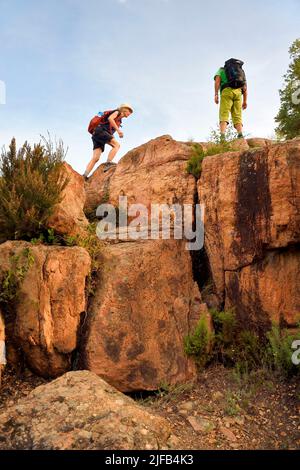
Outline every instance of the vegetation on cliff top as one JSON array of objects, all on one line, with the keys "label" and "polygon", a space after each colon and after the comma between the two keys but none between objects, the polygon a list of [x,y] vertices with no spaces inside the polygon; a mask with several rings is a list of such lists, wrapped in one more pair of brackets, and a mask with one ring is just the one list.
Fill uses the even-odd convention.
[{"label": "vegetation on cliff top", "polygon": [[203,159],[207,156],[215,155],[220,154],[234,150],[232,144],[233,141],[236,140],[236,135],[235,130],[231,124],[227,128],[225,136],[226,138],[225,142],[221,137],[221,134],[219,130],[213,129],[208,139],[208,142],[203,145],[199,143],[193,142],[191,155],[187,163],[186,172],[193,175],[198,179],[200,177],[202,170],[202,165]]},{"label": "vegetation on cliff top", "polygon": [[54,147],[51,141],[43,138],[42,142],[35,144],[32,148],[27,142],[17,151],[16,140],[12,139],[8,152],[3,148],[0,159],[0,243],[8,239],[14,240],[23,239],[27,240],[40,235],[41,231],[47,227],[47,220],[52,213],[54,207],[61,199],[61,194],[67,183],[67,179],[61,176],[61,166],[66,155],[61,141]]}]

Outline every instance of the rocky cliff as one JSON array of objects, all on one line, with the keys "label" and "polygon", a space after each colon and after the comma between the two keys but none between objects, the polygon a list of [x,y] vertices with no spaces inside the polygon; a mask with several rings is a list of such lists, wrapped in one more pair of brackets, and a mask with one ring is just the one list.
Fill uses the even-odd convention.
[{"label": "rocky cliff", "polygon": [[205,206],[205,247],[215,289],[219,303],[227,308],[235,306],[237,314],[246,326],[250,324],[260,329],[266,328],[273,321],[292,327],[296,325],[300,310],[299,281],[300,260],[299,256],[300,218],[300,138],[286,143],[266,146],[239,153],[230,153],[208,157],[204,160],[202,174],[198,184],[199,199]]},{"label": "rocky cliff", "polygon": [[[34,262],[25,274],[14,316],[7,320],[7,339],[35,372],[44,376],[55,377],[76,366],[94,372],[121,391],[155,390],[163,383],[174,384],[191,380],[196,376],[195,366],[185,355],[183,349],[184,336],[193,331],[201,315],[209,321],[208,306],[221,309],[234,307],[239,320],[247,327],[259,332],[264,331],[274,321],[292,328],[296,326],[300,310],[299,282],[300,262],[299,250],[300,228],[300,139],[278,144],[262,139],[252,139],[239,150],[205,158],[202,165],[202,174],[198,181],[185,170],[191,154],[191,144],[174,141],[170,136],[163,136],[131,151],[106,173],[102,164],[86,182],[66,164],[69,181],[65,196],[51,220],[51,226],[62,235],[82,234],[87,224],[84,212],[90,216],[100,203],[110,203],[117,207],[119,196],[127,196],[129,204],[142,204],[149,209],[154,204],[204,204],[204,248],[190,253],[186,248],[186,240],[177,239],[115,240],[107,241],[98,256],[93,295],[88,295],[85,285],[90,269],[90,256],[83,247],[30,247]],[[30,244],[8,241],[0,246],[0,275],[7,273],[11,259]]]}]

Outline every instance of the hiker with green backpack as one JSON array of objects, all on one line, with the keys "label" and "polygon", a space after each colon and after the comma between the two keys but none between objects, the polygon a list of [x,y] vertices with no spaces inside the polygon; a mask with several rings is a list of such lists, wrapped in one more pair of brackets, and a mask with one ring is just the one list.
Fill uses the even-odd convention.
[{"label": "hiker with green backpack", "polygon": [[226,61],[224,67],[221,67],[216,73],[214,77],[215,83],[215,103],[219,105],[219,91],[220,93],[220,106],[219,117],[220,123],[221,141],[225,141],[225,135],[231,114],[234,127],[235,127],[238,133],[238,138],[243,138],[243,131],[242,110],[247,109],[247,85],[246,76],[243,67],[244,63],[240,60],[232,58]]},{"label": "hiker with green backpack", "polygon": [[123,138],[123,132],[121,131],[122,123],[122,119],[130,116],[133,112],[133,107],[126,102],[116,109],[98,113],[90,122],[88,129],[88,132],[92,134],[93,148],[93,155],[91,160],[87,166],[86,170],[83,175],[84,179],[87,180],[89,174],[99,160],[101,155],[105,148],[106,143],[112,147],[112,148],[108,156],[104,172],[108,171],[109,168],[115,164],[112,161],[116,155],[120,147],[119,142],[114,137],[114,133],[117,132],[120,138]]}]

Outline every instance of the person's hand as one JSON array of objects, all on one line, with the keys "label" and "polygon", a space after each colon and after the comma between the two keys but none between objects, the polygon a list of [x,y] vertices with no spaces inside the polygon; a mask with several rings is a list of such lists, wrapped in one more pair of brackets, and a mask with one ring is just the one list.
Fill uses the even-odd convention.
[{"label": "person's hand", "polygon": [[247,105],[248,106],[246,101],[244,101],[242,105],[242,109],[245,110],[247,109]]},{"label": "person's hand", "polygon": [[219,104],[219,95],[217,94],[215,94],[215,96],[214,100],[216,104]]},{"label": "person's hand", "polygon": [[122,131],[118,131],[118,134],[120,138],[123,138],[124,135]]}]

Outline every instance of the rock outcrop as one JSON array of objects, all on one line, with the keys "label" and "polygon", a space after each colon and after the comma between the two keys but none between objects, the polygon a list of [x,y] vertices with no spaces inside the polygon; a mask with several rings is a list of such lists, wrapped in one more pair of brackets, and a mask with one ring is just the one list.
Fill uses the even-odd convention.
[{"label": "rock outcrop", "polygon": [[[77,247],[63,247],[39,245],[34,246],[30,243],[17,241],[0,244],[0,279],[9,271],[15,272],[15,269],[22,269],[26,266],[29,255],[32,260],[16,293],[17,297],[11,299],[9,312],[4,312],[7,330],[8,352],[13,362],[20,359],[15,353],[19,350],[32,370],[43,377],[55,377],[71,368],[71,356],[77,345],[77,333],[80,321],[80,314],[86,310],[85,288],[86,278],[90,270],[90,258],[85,249]],[[17,264],[13,268],[11,262],[19,257]]]},{"label": "rock outcrop", "polygon": [[194,177],[186,172],[186,163],[190,156],[190,145],[173,140],[170,136],[162,136],[147,143],[127,153],[120,161],[110,180],[109,189],[109,202],[117,206],[119,202],[119,196],[127,196],[129,204],[139,203],[149,207],[151,203],[177,204],[193,204],[196,190],[196,185]]},{"label": "rock outcrop", "polygon": [[39,386],[26,397],[0,415],[0,450],[7,450],[120,450],[157,450],[171,448],[172,436],[168,422],[162,418],[152,415],[138,405],[130,398],[122,394],[91,372],[83,371],[67,373],[62,377],[46,385]]},{"label": "rock outcrop", "polygon": [[[81,358],[83,367],[95,372],[122,391],[143,390],[155,390],[163,383],[176,384],[195,378],[195,366],[185,355],[183,346],[184,338],[194,327],[200,316],[201,296],[193,278],[190,254],[185,248],[185,241],[170,240],[155,240],[125,241],[112,245],[106,250],[100,263],[99,278],[94,297],[89,304],[88,318]],[[189,204],[193,206],[196,193],[196,180],[186,172],[186,163],[190,155],[190,145],[174,141],[170,136],[162,136],[131,151],[122,158],[117,166],[104,173],[101,164],[86,184],[87,199],[86,210],[94,209],[100,202],[108,202],[117,207],[119,203],[119,196],[127,196],[128,205],[135,204],[143,204],[149,211],[149,220],[151,215],[150,204]]]},{"label": "rock outcrop", "polygon": [[98,374],[121,391],[146,390],[157,390],[162,383],[174,384],[188,381],[195,377],[195,366],[185,355],[183,349],[184,337],[193,329],[200,316],[201,297],[197,286],[193,280],[190,255],[182,241],[172,240],[164,240],[154,241],[145,241],[121,243],[110,246],[104,253],[100,263],[99,278],[94,297],[89,305],[85,344],[82,349],[82,366]]},{"label": "rock outcrop", "polygon": [[85,188],[86,198],[85,203],[84,210],[86,214],[91,215],[95,214],[95,212],[99,204],[106,203],[109,201],[109,186],[110,180],[117,167],[116,165],[109,168],[108,171],[104,172],[105,164],[98,165],[99,166],[85,183]]},{"label": "rock outcrop", "polygon": [[250,148],[254,148],[267,147],[277,143],[275,142],[277,141],[273,141],[270,139],[260,138],[256,138],[254,137],[255,138],[250,138],[246,139],[248,144]]},{"label": "rock outcrop", "polygon": [[[56,213],[54,227],[58,232],[71,235],[80,232],[87,222],[83,214],[84,203],[86,213],[92,212],[102,201],[118,207],[119,196],[127,196],[128,204],[142,204],[149,209],[152,204],[179,205],[201,203],[205,208],[205,249],[199,254],[187,251],[185,240],[174,240],[172,230],[170,239],[154,239],[139,240],[121,239],[108,241],[93,268],[94,294],[85,302],[85,283],[91,262],[87,251],[77,247],[34,246],[25,242],[8,242],[0,245],[0,276],[9,269],[11,257],[29,248],[34,262],[24,277],[13,317],[5,318],[8,341],[8,356],[20,349],[31,369],[43,376],[55,377],[70,369],[73,351],[78,351],[79,366],[94,372],[121,391],[157,390],[162,383],[175,384],[192,380],[196,373],[195,366],[184,354],[184,337],[193,331],[201,315],[205,316],[208,327],[212,328],[210,315],[206,305],[207,293],[200,294],[198,286],[209,286],[208,277],[212,278],[213,292],[209,289],[210,305],[220,309],[233,307],[245,328],[264,330],[274,321],[293,329],[298,321],[300,300],[299,294],[300,184],[300,138],[276,145],[266,139],[238,140],[240,150],[206,157],[202,163],[202,174],[199,181],[186,172],[186,164],[191,154],[191,144],[174,141],[170,136],[162,136],[130,152],[105,174],[101,164],[87,183],[66,164],[65,169],[71,178],[64,199]],[[80,322],[81,313],[86,310],[84,321]]]},{"label": "rock outcrop", "polygon": [[278,250],[267,251],[262,260],[236,271],[229,271],[225,272],[225,283],[226,287],[225,304],[225,308],[235,307],[243,325],[251,325],[257,327],[260,331],[270,327],[271,321],[284,327],[295,327],[300,319],[300,294],[299,290],[300,270],[300,251],[296,249],[292,248],[291,249],[282,251]]},{"label": "rock outcrop", "polygon": [[299,296],[297,288],[299,284],[299,260],[297,246],[300,240],[300,139],[241,153],[229,153],[204,158],[202,175],[198,183],[199,201],[205,204],[205,245],[216,290],[221,305],[225,303],[227,307],[236,307],[237,312],[244,320],[245,324],[250,322],[267,324],[280,318],[290,325],[295,325],[299,312]]},{"label": "rock outcrop", "polygon": [[47,225],[51,228],[55,229],[56,232],[62,235],[74,236],[83,233],[88,224],[88,220],[86,218],[83,210],[84,208],[86,196],[84,186],[84,181],[81,175],[74,171],[70,165],[64,162],[62,174],[62,178],[67,178],[68,182],[62,194],[62,201],[54,207],[54,212],[48,220]]}]

